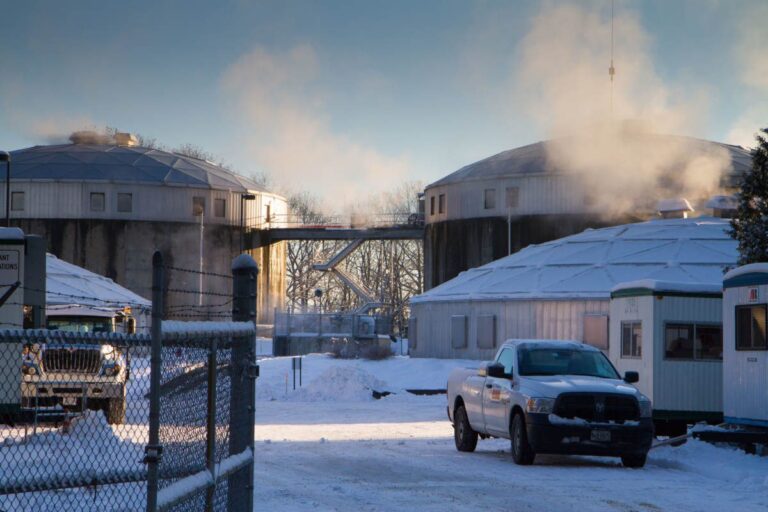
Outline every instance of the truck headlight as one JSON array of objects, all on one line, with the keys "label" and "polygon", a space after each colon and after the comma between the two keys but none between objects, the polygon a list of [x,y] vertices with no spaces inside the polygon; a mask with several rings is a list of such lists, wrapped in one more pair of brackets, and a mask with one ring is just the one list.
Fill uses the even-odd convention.
[{"label": "truck headlight", "polygon": [[111,345],[102,345],[100,351],[101,349],[101,355],[106,359],[114,359],[115,355],[115,350],[113,346]]},{"label": "truck headlight", "polygon": [[536,413],[549,414],[553,412],[555,401],[555,399],[549,398],[529,398],[526,403],[526,411],[530,413]]},{"label": "truck headlight", "polygon": [[34,376],[37,372],[36,368],[34,366],[30,365],[24,365],[22,368],[22,372],[27,375]]},{"label": "truck headlight", "polygon": [[652,417],[652,402],[647,399],[640,399],[638,401],[640,416],[642,418],[648,418]]}]

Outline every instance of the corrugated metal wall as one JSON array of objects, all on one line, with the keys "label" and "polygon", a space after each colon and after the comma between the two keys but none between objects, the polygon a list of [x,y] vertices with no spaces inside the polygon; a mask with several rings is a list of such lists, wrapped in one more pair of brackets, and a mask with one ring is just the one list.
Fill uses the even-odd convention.
[{"label": "corrugated metal wall", "polygon": [[[11,217],[19,219],[96,219],[159,221],[197,223],[197,219],[193,214],[193,196],[205,197],[205,224],[224,224],[238,226],[240,222],[241,192],[202,188],[116,183],[33,181],[14,180],[11,185],[11,192],[24,192],[24,210],[11,210]],[[265,227],[267,207],[270,204],[270,214],[280,222],[286,218],[288,207],[284,198],[266,192],[254,192],[257,200],[245,201],[245,217],[250,227]],[[117,193],[132,193],[132,212],[117,212]],[[91,193],[104,193],[105,203],[104,211],[92,211],[90,207]],[[217,218],[214,214],[215,199],[225,199],[225,216]],[[5,209],[5,193],[0,195],[0,208]]]}]

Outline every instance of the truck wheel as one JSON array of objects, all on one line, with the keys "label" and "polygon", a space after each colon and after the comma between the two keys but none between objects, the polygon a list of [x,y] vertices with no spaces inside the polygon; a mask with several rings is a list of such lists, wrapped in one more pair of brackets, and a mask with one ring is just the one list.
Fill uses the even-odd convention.
[{"label": "truck wheel", "polygon": [[628,455],[621,456],[622,463],[624,467],[631,468],[641,468],[645,465],[647,457],[647,452],[642,454],[638,454]]},{"label": "truck wheel", "polygon": [[521,413],[516,413],[513,418],[510,430],[511,445],[511,449],[514,462],[519,465],[531,465],[534,461],[535,457],[535,453],[528,441],[525,420]]},{"label": "truck wheel", "polygon": [[472,429],[468,419],[464,405],[457,405],[454,415],[454,439],[457,450],[463,452],[473,452],[476,447],[478,439],[478,433]]},{"label": "truck wheel", "polygon": [[117,425],[125,424],[126,408],[126,403],[124,398],[114,398],[109,400],[105,411],[108,424]]}]

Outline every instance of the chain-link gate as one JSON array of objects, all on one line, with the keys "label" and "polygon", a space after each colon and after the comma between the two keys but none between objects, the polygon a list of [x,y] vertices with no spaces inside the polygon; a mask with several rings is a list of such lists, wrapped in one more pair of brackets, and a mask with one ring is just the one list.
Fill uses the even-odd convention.
[{"label": "chain-link gate", "polygon": [[[255,299],[256,265],[250,257],[239,257],[233,266],[232,318],[238,322],[160,322],[162,299],[153,304],[153,335],[25,330],[0,330],[0,511],[60,511],[117,510],[252,511],[253,469],[254,380],[259,370],[255,363]],[[162,283],[162,260],[155,256],[155,283]]]}]

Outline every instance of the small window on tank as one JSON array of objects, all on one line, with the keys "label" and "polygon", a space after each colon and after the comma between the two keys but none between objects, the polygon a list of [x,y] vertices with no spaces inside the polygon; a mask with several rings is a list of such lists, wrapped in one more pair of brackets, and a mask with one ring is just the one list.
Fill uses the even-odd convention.
[{"label": "small window on tank", "polygon": [[97,212],[103,212],[105,209],[105,194],[102,192],[92,192],[90,195],[90,211]]},{"label": "small window on tank", "polygon": [[225,217],[226,205],[226,200],[218,198],[214,200],[214,215],[221,218]]},{"label": "small window on tank", "polygon": [[440,214],[446,213],[445,212],[445,194],[440,194],[438,204],[439,202],[438,209]]},{"label": "small window on tank", "polygon": [[488,210],[495,209],[496,205],[496,189],[484,189],[484,209]]},{"label": "small window on tank", "polygon": [[435,198],[436,197],[432,196],[430,198],[430,215],[435,215]]},{"label": "small window on tank", "polygon": [[11,194],[11,210],[16,211],[22,211],[25,209],[24,192],[22,191],[13,191]]},{"label": "small window on tank", "polygon": [[121,213],[128,213],[132,212],[132,193],[117,193],[117,211]]}]

